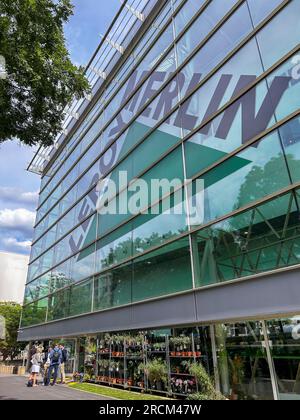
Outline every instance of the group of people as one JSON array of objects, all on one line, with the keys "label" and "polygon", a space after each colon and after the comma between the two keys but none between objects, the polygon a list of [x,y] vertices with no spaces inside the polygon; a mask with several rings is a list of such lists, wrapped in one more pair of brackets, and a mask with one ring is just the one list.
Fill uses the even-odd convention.
[{"label": "group of people", "polygon": [[[43,386],[54,386],[56,383],[58,375],[60,374],[61,384],[65,384],[65,364],[68,359],[68,353],[63,344],[56,344],[51,347],[45,352],[43,346],[33,346],[31,354],[31,364],[32,364],[30,377],[29,378],[28,386],[32,386],[34,387],[38,385],[38,378],[41,373],[43,380]],[[52,374],[53,376],[53,381],[51,382]]]}]

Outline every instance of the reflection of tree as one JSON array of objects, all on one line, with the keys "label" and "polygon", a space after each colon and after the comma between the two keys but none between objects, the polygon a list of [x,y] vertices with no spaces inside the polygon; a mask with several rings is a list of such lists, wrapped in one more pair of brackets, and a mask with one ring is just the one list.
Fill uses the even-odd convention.
[{"label": "reflection of tree", "polygon": [[70,279],[65,273],[61,271],[62,272],[57,272],[51,273],[49,280],[50,287],[50,291],[53,291],[61,289],[67,286],[71,283]]},{"label": "reflection of tree", "polygon": [[[265,245],[271,247],[273,242],[277,243],[279,238],[286,239],[291,236],[291,226],[298,226],[298,219],[295,221],[295,205],[291,195],[286,195],[231,218],[211,228],[201,232],[198,236],[198,242],[199,252],[202,256],[201,267],[201,279],[208,282],[212,279],[218,278],[222,281],[235,277],[239,277],[259,271],[260,267],[264,268],[270,265],[264,265],[266,253],[262,250]],[[282,155],[273,156],[264,166],[254,165],[241,185],[234,208],[238,209],[245,205],[260,199],[287,186],[289,182],[288,174]],[[296,173],[299,163],[291,154],[287,158],[292,175]],[[282,242],[280,250],[275,252],[284,252],[284,242]],[[267,264],[271,264],[271,250]],[[261,250],[255,253],[255,248],[261,248]],[[254,250],[252,258],[250,250]],[[283,230],[284,226],[289,229]],[[276,258],[273,263],[276,264]]]},{"label": "reflection of tree", "polygon": [[70,284],[69,278],[62,272],[58,272],[49,274],[46,279],[43,277],[32,285],[28,284],[28,294],[25,301],[30,302],[40,299],[42,297],[46,296],[50,293],[56,290],[61,289]]},{"label": "reflection of tree", "polygon": [[47,300],[43,299],[42,300],[32,303],[28,305],[23,308],[22,317],[22,326],[27,326],[36,325],[45,322],[47,309]]},{"label": "reflection of tree", "polygon": [[69,316],[76,315],[91,311],[91,303],[92,295],[91,297],[92,287],[92,283],[90,279],[86,282],[82,283],[79,285],[75,285],[71,287],[70,296],[69,313],[68,311]]},{"label": "reflection of tree", "polygon": [[63,318],[67,316],[68,314],[70,289],[66,289],[57,292],[49,298],[48,311],[48,320],[51,320]]},{"label": "reflection of tree", "polygon": [[[247,204],[260,199],[287,186],[290,182],[283,157],[280,155],[269,160],[264,167],[254,166],[245,179],[245,182],[241,185],[235,208],[239,208]],[[249,211],[231,219],[229,223],[229,231],[233,232],[237,229],[237,235],[241,234],[240,238],[244,243],[243,232],[239,232],[241,229],[247,231],[254,219],[257,225],[257,220],[263,223],[267,221],[268,225],[265,223],[260,227],[260,234],[271,230],[269,223],[275,228],[281,228],[283,222],[278,219],[281,215],[285,219],[288,210],[289,196],[285,199],[273,200],[268,202],[265,206],[263,204],[257,208],[257,212]],[[299,163],[292,155],[288,155],[287,158],[291,174],[294,174]],[[274,227],[272,219],[278,218]],[[294,219],[290,218],[289,223]],[[250,227],[254,230],[254,225]]]},{"label": "reflection of tree", "polygon": [[49,294],[49,284],[47,280],[46,284],[41,281],[38,281],[38,284],[34,285],[30,285],[29,283],[28,288],[26,292],[25,300],[25,304],[39,299],[40,297],[45,296]]},{"label": "reflection of tree", "polygon": [[[99,310],[116,305],[128,303],[128,299],[130,299],[130,295],[133,267],[131,262],[122,266],[120,266],[102,275],[100,275],[96,283],[95,300]],[[154,232],[148,237],[136,237],[134,241],[127,237],[124,241],[121,240],[115,247],[111,247],[105,258],[101,258],[101,267],[104,268],[119,263],[132,256],[137,256],[152,247],[162,244],[169,239],[179,234],[184,232],[184,230],[170,231],[168,233],[162,234]],[[151,254],[147,257],[151,259]]]},{"label": "reflection of tree", "polygon": [[158,246],[180,234],[184,233],[186,231],[184,229],[180,229],[174,232],[170,231],[161,235],[160,233],[154,232],[148,237],[142,238],[138,237],[133,241],[128,237],[123,241],[118,243],[114,248],[112,246],[109,251],[109,252],[105,258],[101,259],[101,267],[108,267],[134,255],[142,253],[152,247]]},{"label": "reflection of tree", "polygon": [[[235,208],[239,208],[246,204],[250,203],[272,193],[277,191],[286,186],[289,181],[288,179],[288,175],[282,154],[271,158],[264,167],[256,165],[254,166],[246,177],[244,183],[241,185]],[[294,160],[293,156],[289,156],[289,163],[293,168],[300,163]]]}]

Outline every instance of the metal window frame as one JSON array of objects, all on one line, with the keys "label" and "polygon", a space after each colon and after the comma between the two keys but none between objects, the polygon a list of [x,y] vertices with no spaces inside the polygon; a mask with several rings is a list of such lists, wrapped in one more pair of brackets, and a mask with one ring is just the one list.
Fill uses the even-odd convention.
[{"label": "metal window frame", "polygon": [[[98,157],[98,160],[107,151],[111,148],[111,147],[132,124],[144,111],[152,101],[154,101],[168,84],[177,77],[178,73],[189,63],[194,56],[205,44],[235,12],[246,0],[238,0],[238,1],[229,12],[225,15],[205,38],[192,52],[184,61],[161,86],[156,92],[154,96],[149,99],[138,111],[116,136],[104,149]],[[162,56],[162,60],[157,63],[155,68],[150,71],[142,82],[137,85],[132,93],[122,105],[122,108],[117,111],[112,118],[108,121],[89,146],[89,149],[95,142],[105,131],[108,126],[113,122],[116,117],[130,101],[141,87],[153,73],[155,69],[173,48],[176,43],[183,37],[194,22],[195,16],[199,17],[200,15],[210,3],[205,3],[194,17],[179,35],[172,43],[170,47],[167,50],[167,54]],[[46,198],[39,206],[36,210],[39,210],[46,200]],[[71,170],[76,165],[77,161],[72,165]],[[167,118],[163,117],[162,122]],[[189,95],[183,99],[188,99]],[[176,105],[178,108],[180,101]],[[206,0],[210,2],[214,0]],[[290,1],[292,0],[285,0]]]},{"label": "metal window frame", "polygon": [[[285,124],[296,116],[300,115],[300,108],[295,113],[291,114],[287,117],[268,129],[258,135],[240,147],[221,159],[221,164],[231,158],[256,142],[262,139]],[[97,236],[95,239],[78,251],[72,254],[57,264],[56,264],[50,269],[36,277],[27,284],[29,284],[46,274],[73,257],[87,249],[95,243],[95,247],[98,241],[108,236],[134,219],[141,215],[132,215],[129,219],[119,224],[103,235]],[[173,238],[158,246],[158,248],[154,247],[150,248],[150,252],[184,237],[188,234],[192,234],[221,221],[228,218],[233,214],[242,213],[244,208],[252,207],[250,202],[249,204],[238,209],[235,211],[222,216],[199,227],[192,229],[191,228],[186,232]],[[30,262],[31,265],[47,252],[51,250],[54,246],[80,226],[83,222],[82,220],[76,228],[66,235],[56,243],[46,250],[39,256]],[[218,161],[194,176],[192,180],[196,179],[200,176],[208,172],[215,167],[219,166],[220,162]],[[170,194],[168,194],[161,199],[154,202],[152,205],[141,211],[141,214],[148,209],[158,204],[170,196]],[[280,190],[278,195],[282,195],[280,191],[284,191],[289,190],[289,187],[295,185],[297,186],[300,182],[296,183],[292,183],[288,186]],[[124,262],[147,254],[149,250],[146,250],[140,255],[134,257],[132,256],[124,260]],[[97,212],[95,212],[86,218],[86,220],[93,217]],[[271,196],[276,195],[276,192],[270,195]],[[97,227],[98,225],[98,216],[97,218]],[[255,203],[261,200],[258,200],[253,203]]]},{"label": "metal window frame", "polygon": [[[181,139],[167,151],[157,160],[142,171],[137,177],[141,177],[158,164],[167,156],[182,145],[192,137],[203,127],[208,123],[212,121],[246,93],[261,82],[285,62],[300,49],[300,43],[295,48],[288,53],[277,62],[269,69],[263,73],[252,83],[244,89],[237,95],[229,101],[221,108],[198,126],[190,133],[185,138]],[[279,128],[300,114],[300,108],[298,110],[277,122],[276,124],[260,133],[250,140],[226,155],[206,168],[200,171],[190,178],[192,181],[207,173],[253,144]],[[30,265],[45,253],[71,233],[85,221],[87,220],[97,213],[96,210],[88,216],[60,238],[36,257],[30,261]],[[119,228],[139,216],[134,214],[132,217],[116,226],[101,236],[97,237],[96,241],[107,236]],[[62,216],[39,238],[33,243],[33,246],[51,229],[73,208],[78,204],[76,203]],[[167,194],[143,210],[143,212],[164,200],[174,194]],[[135,181],[131,180],[126,188],[120,190],[114,198],[118,197],[125,189],[132,185]],[[85,194],[80,199],[78,203],[89,193]],[[181,187],[181,188],[185,186],[186,182],[184,182]],[[96,183],[89,191],[89,192],[95,187]],[[185,175],[185,180],[187,179]]]},{"label": "metal window frame", "polygon": [[[226,285],[232,285],[249,281],[263,277],[269,277],[279,273],[283,273],[291,271],[295,271],[300,269],[300,264],[292,266],[274,270],[270,270],[262,273],[233,280],[230,280],[223,283],[217,283],[205,286],[199,287],[195,289],[190,289],[172,294],[164,295],[122,305],[112,307],[82,314],[76,315],[66,318],[59,319],[47,322],[46,323],[49,324],[68,319],[75,319],[80,317],[98,313],[108,312],[122,308],[131,307],[134,305],[137,305],[141,303],[148,303],[160,301],[170,297],[179,296],[183,296],[194,292],[223,287]],[[244,321],[245,319],[244,317],[240,318],[238,317],[236,318],[228,319],[225,321],[229,323],[233,322]],[[210,322],[199,322],[199,325],[215,325],[215,322],[213,320]],[[28,327],[21,327],[22,330],[30,329],[33,327],[41,325],[45,325],[45,322],[44,323],[32,325]],[[24,308],[31,304],[47,298],[53,295],[49,295],[41,299],[37,300],[22,306]],[[246,320],[256,320],[260,321],[262,317],[259,315],[256,317],[250,317]],[[270,314],[269,316],[264,316],[264,320],[274,319],[274,314]],[[289,313],[282,313],[277,316],[283,316],[288,317]],[[82,283],[92,278],[90,277],[86,279],[79,282]],[[94,276],[94,282],[95,280],[97,276]],[[64,289],[60,289],[60,291]]]},{"label": "metal window frame", "polygon": [[[167,19],[162,28],[157,34],[133,67],[110,98],[108,103],[104,104],[104,106],[98,110],[96,116],[88,126],[88,127],[80,136],[77,142],[72,148],[65,159],[67,159],[82,140],[82,139],[94,124],[98,118],[104,111],[109,103],[112,102],[115,97],[121,89],[128,81],[134,72],[138,67],[157,42],[171,22],[174,16],[178,14],[185,4],[186,4],[187,0],[182,0],[176,11]],[[146,31],[151,28],[152,24],[164,7],[168,2],[168,0],[163,0],[160,5],[161,6],[158,11],[151,16],[151,22],[148,22],[147,27],[144,27],[144,32],[140,37],[138,42],[142,40],[144,35],[148,32]],[[112,78],[108,78],[105,86],[100,86],[103,91],[116,76],[116,75],[126,61],[132,54],[132,51],[139,45],[138,43],[131,49],[130,53],[126,53],[126,60],[125,58]],[[95,95],[97,98],[94,103],[90,105],[87,114],[92,112],[96,108],[101,95],[98,91]],[[57,168],[50,178],[40,191],[41,194],[61,167],[63,163]],[[169,47],[158,62],[155,65],[156,68],[171,50],[171,47]],[[80,126],[86,115],[81,118],[77,129],[74,128],[74,133]],[[87,147],[81,155],[82,156],[89,149],[96,139]],[[116,116],[118,112],[109,120],[110,124]],[[148,76],[143,78],[143,82],[147,81]],[[101,135],[103,129],[102,128],[98,135]],[[49,195],[53,192],[57,185],[49,194]],[[54,162],[55,157],[51,158]],[[71,133],[70,135],[70,141],[71,139]],[[63,179],[65,175],[61,178]]]},{"label": "metal window frame", "polygon": [[[77,284],[86,281],[92,277],[96,278],[96,277],[104,275],[117,268],[132,262],[144,256],[152,253],[156,251],[180,240],[186,238],[187,238],[189,242],[192,235],[230,218],[243,213],[274,200],[275,199],[281,197],[290,193],[294,193],[300,189],[300,180],[299,182],[291,185],[277,192],[270,194],[270,195],[258,200],[219,218],[209,222],[199,227],[184,233],[160,245],[150,248],[140,255],[130,257],[105,269],[95,273],[74,284]],[[242,277],[234,279],[221,283],[217,283],[198,287],[196,285],[192,290],[201,290],[226,284],[236,283],[240,281],[259,277],[264,275],[268,272],[264,272],[256,274]],[[73,255],[41,275],[31,281],[24,286],[26,287],[46,274],[51,272],[56,267],[60,265],[75,256],[77,253],[73,254]],[[267,271],[271,273],[286,271],[300,267],[299,263],[294,265],[272,270]],[[71,286],[69,285],[56,291],[58,291]],[[45,297],[34,300],[34,302],[43,299]],[[46,297],[51,295],[54,293],[50,293]]]},{"label": "metal window frame", "polygon": [[[202,86],[229,60],[248,42],[266,25],[284,8],[289,4],[291,0],[285,0],[244,39],[228,55],[191,91],[161,120],[132,148],[118,162],[108,171],[106,175],[109,173],[118,165],[131,154],[133,150],[141,144],[155,131],[186,101]],[[184,141],[193,135],[200,129],[201,125],[200,125],[186,137]],[[40,220],[35,226],[36,227],[50,212],[57,204],[57,202]],[[202,124],[204,125],[210,122],[210,118],[215,118],[219,113],[215,113]],[[99,156],[90,166],[81,176],[84,176],[92,166],[96,163],[99,158]],[[227,107],[236,100],[240,96],[237,96],[227,103]],[[93,186],[81,197],[79,201],[95,187]],[[72,186],[60,199],[59,201],[74,187]],[[244,91],[242,91],[241,95],[247,92],[248,88]],[[218,112],[224,111],[223,106]],[[275,64],[280,65],[280,60]],[[256,83],[255,82],[249,88],[253,87]],[[104,154],[106,150],[104,150],[100,157]],[[275,65],[268,70],[274,69]],[[160,89],[157,94],[161,93]],[[243,0],[239,5],[243,4]],[[149,106],[149,102],[145,105]],[[113,141],[108,148],[113,144]],[[268,74],[266,71],[264,74]],[[150,102],[154,99],[152,98]]]}]

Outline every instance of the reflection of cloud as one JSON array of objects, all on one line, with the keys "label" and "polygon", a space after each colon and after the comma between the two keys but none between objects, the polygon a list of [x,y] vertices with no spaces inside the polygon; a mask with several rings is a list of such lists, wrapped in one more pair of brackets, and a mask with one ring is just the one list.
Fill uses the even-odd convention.
[{"label": "reflection of cloud", "polygon": [[24,192],[17,188],[5,187],[0,187],[0,199],[8,201],[15,203],[29,204],[36,205],[38,200],[38,191],[30,192]]},{"label": "reflection of cloud", "polygon": [[35,213],[26,209],[17,209],[13,210],[9,209],[0,210],[0,228],[25,231],[30,231],[33,227],[35,219]]},{"label": "reflection of cloud", "polygon": [[30,251],[31,243],[30,241],[19,241],[15,238],[9,237],[8,238],[4,238],[2,242],[8,250],[14,251],[18,250],[18,251],[22,250],[23,251]]}]

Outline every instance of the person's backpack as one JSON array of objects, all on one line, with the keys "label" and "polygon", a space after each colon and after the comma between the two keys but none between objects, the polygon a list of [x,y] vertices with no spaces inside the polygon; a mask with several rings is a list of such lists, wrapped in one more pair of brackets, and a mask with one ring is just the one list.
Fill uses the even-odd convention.
[{"label": "person's backpack", "polygon": [[53,352],[52,359],[52,363],[59,363],[60,357],[60,351],[58,350],[54,350]]},{"label": "person's backpack", "polygon": [[33,387],[33,380],[32,379],[28,380],[28,381],[26,385],[28,387]]}]

